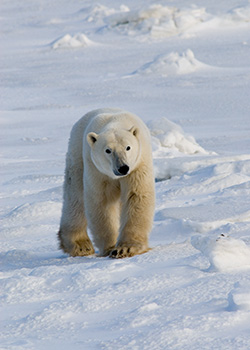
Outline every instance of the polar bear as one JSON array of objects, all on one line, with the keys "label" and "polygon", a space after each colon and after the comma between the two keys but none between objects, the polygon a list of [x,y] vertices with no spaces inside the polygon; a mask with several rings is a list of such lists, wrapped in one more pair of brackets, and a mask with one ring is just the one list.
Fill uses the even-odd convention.
[{"label": "polar bear", "polygon": [[151,230],[153,220],[155,200],[153,167],[150,134],[146,126],[140,118],[133,114],[116,108],[106,108],[92,111],[83,116],[73,127],[71,132],[66,160],[64,187],[63,205],[60,228],[58,235],[61,249],[72,256],[86,256],[94,253],[94,248],[87,233],[88,226],[95,245],[99,249],[99,256],[109,256],[113,258],[121,258],[134,256],[148,251],[148,237]]}]

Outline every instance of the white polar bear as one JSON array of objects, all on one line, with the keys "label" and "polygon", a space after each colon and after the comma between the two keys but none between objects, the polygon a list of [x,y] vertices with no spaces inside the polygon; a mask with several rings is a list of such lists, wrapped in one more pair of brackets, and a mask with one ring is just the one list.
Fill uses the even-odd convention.
[{"label": "white polar bear", "polygon": [[153,167],[150,134],[146,126],[138,116],[122,110],[110,108],[111,109],[99,109],[88,113],[74,125],[71,133],[66,161],[64,188],[64,198],[60,228],[58,235],[60,242],[60,248],[72,256],[83,256],[93,254],[94,249],[87,233],[87,225],[90,230],[95,244],[99,251],[100,256],[109,256],[113,258],[119,258],[128,257],[148,251],[148,237],[152,226],[154,211],[155,200]]}]

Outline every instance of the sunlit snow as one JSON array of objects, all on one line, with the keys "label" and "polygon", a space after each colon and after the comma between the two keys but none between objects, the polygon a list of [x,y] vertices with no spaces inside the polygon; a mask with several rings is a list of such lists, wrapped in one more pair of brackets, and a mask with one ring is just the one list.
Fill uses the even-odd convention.
[{"label": "sunlit snow", "polygon": [[[1,99],[0,132],[1,179],[0,210],[0,348],[4,350],[79,350],[153,350],[250,350],[250,65],[250,6],[248,0],[198,1],[187,4],[185,0],[167,1],[98,0],[94,1],[2,0],[0,6],[1,33],[0,78]],[[151,250],[145,254],[121,260],[96,257],[69,257],[58,249],[57,235],[62,205],[62,187],[68,139],[73,124],[90,110],[103,107],[119,107],[139,115],[150,128],[153,151],[156,193],[156,210],[150,241]]]}]

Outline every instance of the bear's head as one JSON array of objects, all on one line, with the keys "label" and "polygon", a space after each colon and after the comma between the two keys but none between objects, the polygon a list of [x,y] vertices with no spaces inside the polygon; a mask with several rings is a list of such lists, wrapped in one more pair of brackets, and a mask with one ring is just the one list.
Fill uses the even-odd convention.
[{"label": "bear's head", "polygon": [[133,126],[130,130],[125,130],[109,129],[98,134],[91,132],[87,134],[87,141],[90,146],[91,152],[91,158],[97,169],[102,173],[114,179],[128,175],[134,170],[140,158],[140,150],[139,129]]}]

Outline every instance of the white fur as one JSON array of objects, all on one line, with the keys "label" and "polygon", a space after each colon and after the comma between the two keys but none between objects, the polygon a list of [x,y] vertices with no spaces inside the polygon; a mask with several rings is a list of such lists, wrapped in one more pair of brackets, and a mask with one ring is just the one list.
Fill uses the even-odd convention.
[{"label": "white fur", "polygon": [[64,189],[64,200],[59,234],[60,246],[63,250],[73,256],[82,255],[88,255],[95,252],[87,233],[88,226],[101,256],[109,255],[116,258],[131,256],[142,253],[148,250],[148,236],[152,225],[154,210],[154,182],[150,134],[142,120],[135,115],[119,109],[99,109],[88,113],[75,124],[71,132],[66,162]]}]

